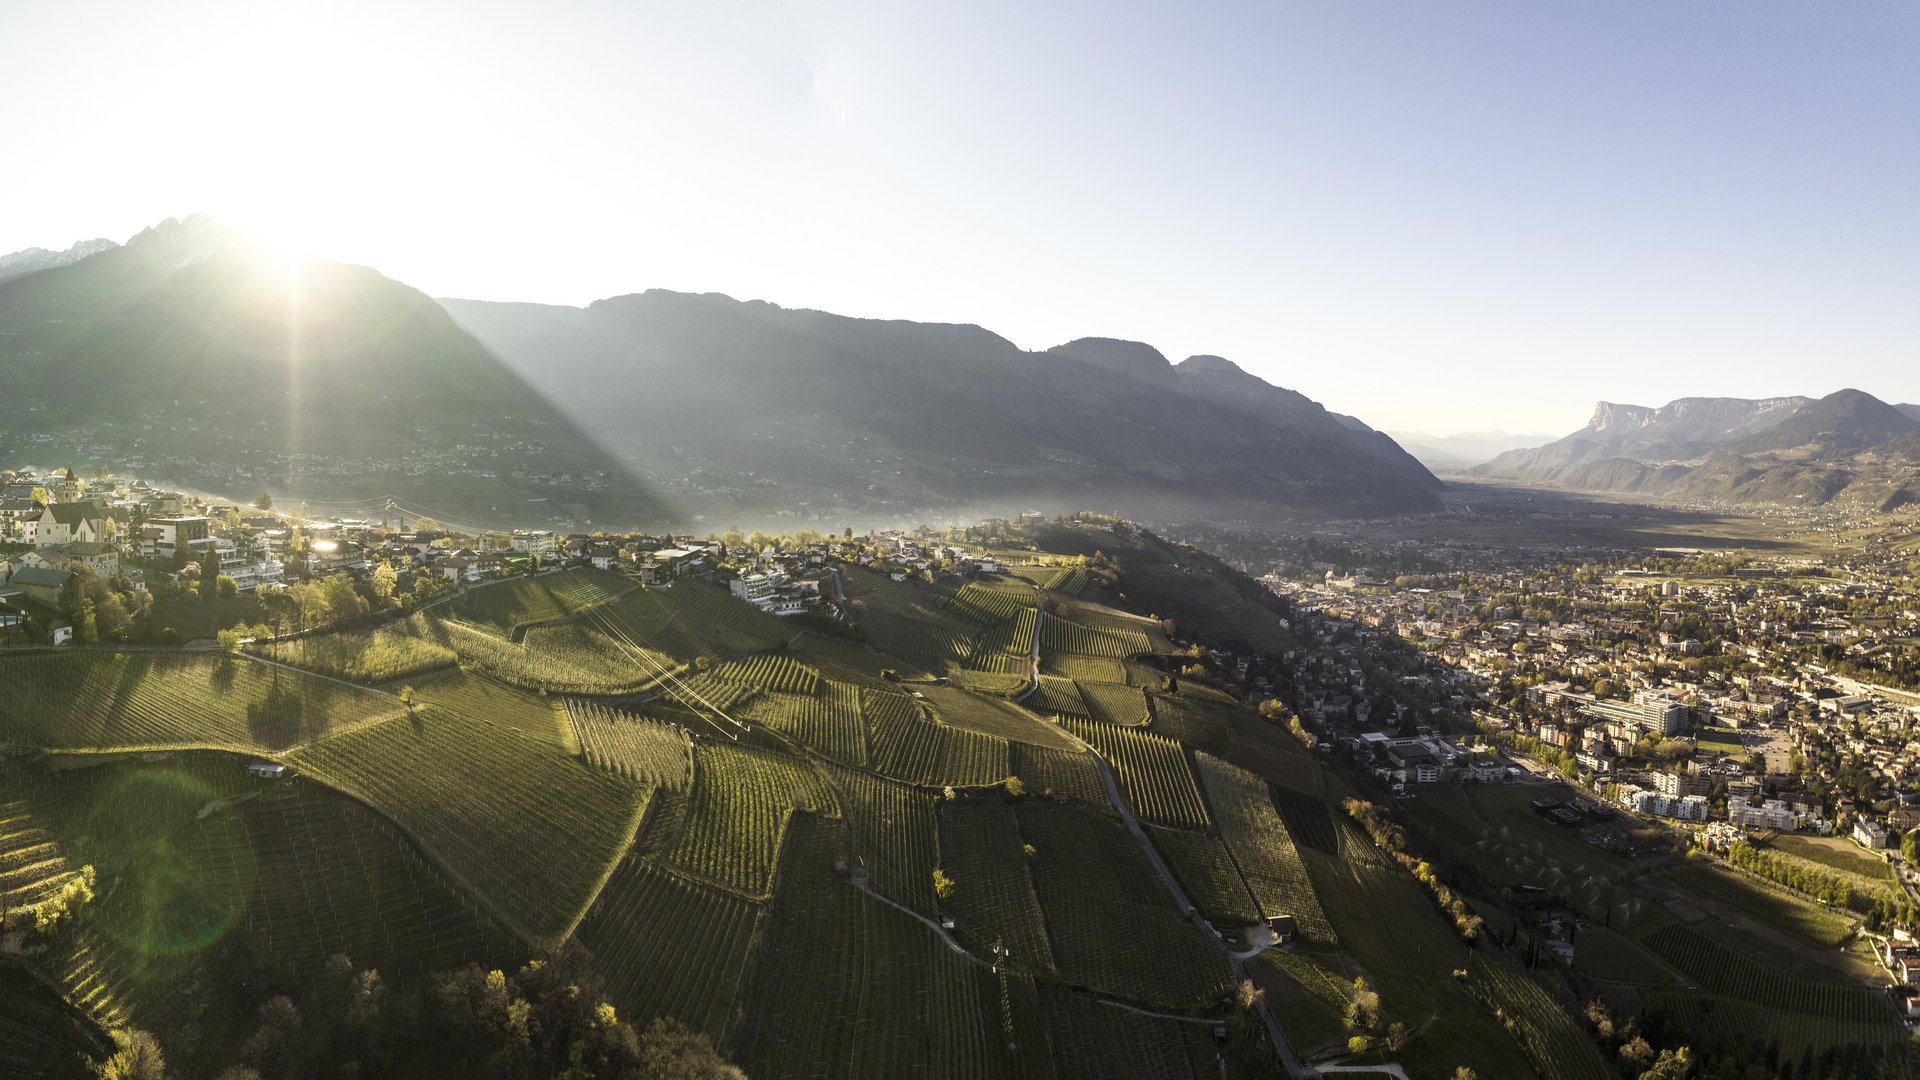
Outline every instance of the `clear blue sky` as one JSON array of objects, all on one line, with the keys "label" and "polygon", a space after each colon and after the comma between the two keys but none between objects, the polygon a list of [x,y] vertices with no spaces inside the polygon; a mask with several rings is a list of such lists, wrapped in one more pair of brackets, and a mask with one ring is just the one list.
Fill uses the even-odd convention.
[{"label": "clear blue sky", "polygon": [[1600,398],[1657,404],[1681,394],[1819,394],[1853,384],[1892,400],[1920,400],[1920,4],[1641,2],[1129,4],[235,3],[0,3],[0,140],[8,159],[0,251],[130,234],[160,218],[202,210],[383,271],[435,294],[572,303],[653,287],[718,291],[858,315],[978,322],[1035,349],[1089,334],[1145,339],[1173,358],[1210,351],[1384,428],[1571,430]]}]

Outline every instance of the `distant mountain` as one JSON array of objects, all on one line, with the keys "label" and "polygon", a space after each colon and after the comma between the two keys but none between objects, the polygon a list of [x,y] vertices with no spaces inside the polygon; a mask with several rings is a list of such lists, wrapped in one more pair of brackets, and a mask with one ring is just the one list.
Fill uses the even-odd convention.
[{"label": "distant mountain", "polygon": [[1892,406],[1911,419],[1920,420],[1920,404],[1903,403]]},{"label": "distant mountain", "polygon": [[1512,434],[1502,431],[1459,433],[1441,436],[1420,432],[1391,431],[1387,433],[1402,447],[1424,465],[1433,469],[1462,469],[1485,462],[1509,450],[1531,449],[1554,441],[1555,436],[1543,434]]},{"label": "distant mountain", "polygon": [[1439,481],[1387,437],[1216,357],[1192,357],[1178,365],[1143,343],[1091,337],[1031,353],[978,326],[859,319],[730,298],[653,290],[576,308],[442,299],[457,321],[618,451],[729,514],[760,488],[778,492],[798,514],[833,506],[871,514],[943,507],[968,510],[1102,506],[1143,516],[1276,519],[1291,513],[1376,514],[1433,510]]},{"label": "distant mountain", "polygon": [[1470,471],[1477,476],[1598,491],[1634,492],[1690,499],[1815,505],[1830,502],[1876,506],[1900,505],[1913,500],[1920,478],[1910,464],[1920,458],[1920,419],[1859,390],[1845,389],[1819,399],[1792,397],[1762,399],[1686,398],[1657,409],[1601,402],[1587,427],[1544,447],[1508,452]]},{"label": "distant mountain", "polygon": [[0,281],[38,271],[68,265],[87,257],[119,246],[114,241],[103,238],[77,242],[62,252],[36,247],[20,250],[0,257]]},{"label": "distant mountain", "polygon": [[438,516],[484,524],[617,509],[582,486],[619,489],[637,524],[655,511],[617,464],[423,294],[367,268],[291,258],[204,218],[171,220],[86,257],[0,281],[0,445],[47,465],[108,463],[160,479],[249,497],[263,490],[288,498],[347,503],[400,495]]}]

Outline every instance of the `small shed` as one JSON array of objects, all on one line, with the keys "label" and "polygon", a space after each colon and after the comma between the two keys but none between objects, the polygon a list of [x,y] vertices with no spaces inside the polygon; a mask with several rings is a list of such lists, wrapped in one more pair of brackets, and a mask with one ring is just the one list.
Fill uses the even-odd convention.
[{"label": "small shed", "polygon": [[1269,915],[1266,920],[1268,927],[1278,944],[1285,944],[1291,941],[1297,931],[1296,917],[1289,915]]},{"label": "small shed", "polygon": [[49,628],[51,643],[55,646],[62,646],[70,643],[75,629],[71,623],[62,621],[51,624]]},{"label": "small shed", "polygon": [[247,769],[250,775],[258,778],[269,779],[279,779],[287,773],[287,767],[279,763],[261,760],[249,763]]}]

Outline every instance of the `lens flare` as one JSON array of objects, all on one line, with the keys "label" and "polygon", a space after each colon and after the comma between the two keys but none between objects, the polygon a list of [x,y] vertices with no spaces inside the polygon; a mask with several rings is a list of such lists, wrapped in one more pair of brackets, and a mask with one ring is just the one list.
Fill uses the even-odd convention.
[{"label": "lens flare", "polygon": [[99,898],[91,910],[91,922],[119,941],[143,953],[167,955],[194,952],[220,940],[244,912],[255,883],[256,870],[250,838],[241,816],[222,807],[221,796],[201,781],[181,771],[165,768],[137,772],[115,780],[100,793],[83,822],[80,848],[88,861],[102,868],[113,867],[111,879],[103,872]]}]

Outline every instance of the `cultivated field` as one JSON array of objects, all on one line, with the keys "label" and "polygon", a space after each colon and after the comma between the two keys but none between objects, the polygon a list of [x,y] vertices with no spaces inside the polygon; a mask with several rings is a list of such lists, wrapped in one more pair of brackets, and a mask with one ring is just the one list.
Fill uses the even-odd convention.
[{"label": "cultivated field", "polygon": [[199,747],[278,751],[401,714],[405,708],[392,696],[354,688],[248,659],[212,655],[74,651],[21,653],[0,657],[0,684],[8,689],[0,698],[0,742],[30,747],[72,750]]},{"label": "cultivated field", "polygon": [[296,767],[386,813],[441,863],[455,880],[485,899],[508,925],[531,940],[569,931],[638,826],[650,790],[638,782],[590,768],[558,753],[548,744],[510,728],[428,708],[419,714],[361,728],[308,747],[290,757]]}]

